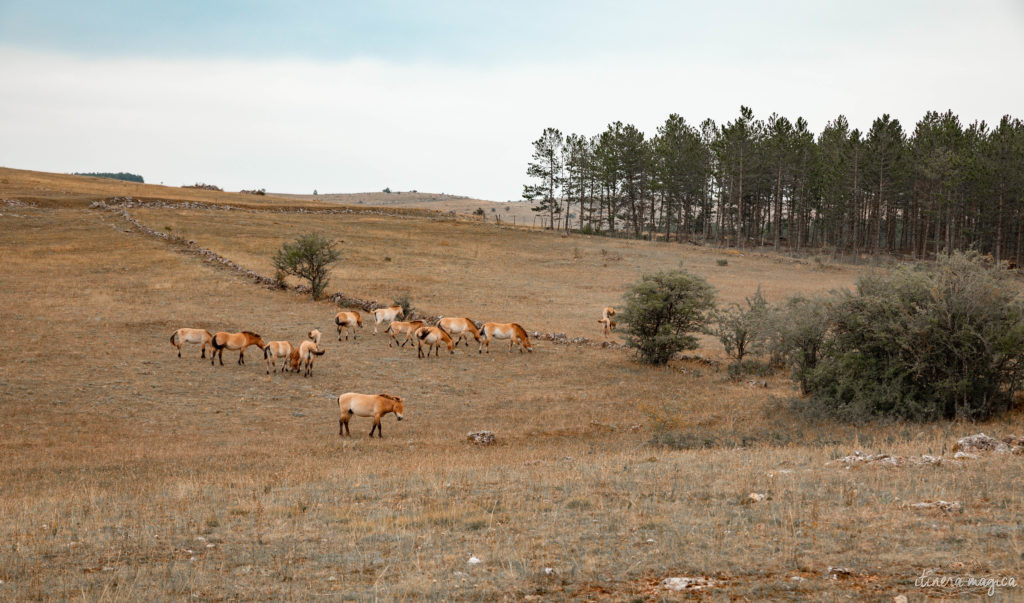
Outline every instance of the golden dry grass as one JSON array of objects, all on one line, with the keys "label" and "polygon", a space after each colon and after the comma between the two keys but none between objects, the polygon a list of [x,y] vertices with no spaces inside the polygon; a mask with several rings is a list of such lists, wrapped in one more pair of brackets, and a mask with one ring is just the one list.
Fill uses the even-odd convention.
[{"label": "golden dry grass", "polygon": [[[356,342],[338,342],[329,328],[334,306],[263,288],[128,229],[118,216],[61,202],[53,191],[37,190],[45,207],[0,207],[0,338],[8,355],[0,367],[0,581],[0,599],[371,598],[657,598],[673,596],[656,585],[664,577],[703,575],[719,580],[714,597],[748,599],[984,595],[983,590],[916,589],[913,580],[930,567],[948,575],[1018,576],[1024,556],[1020,457],[987,457],[959,465],[845,468],[825,463],[851,451],[949,455],[957,437],[982,430],[999,435],[1023,431],[1020,413],[984,424],[842,426],[808,421],[786,411],[792,387],[782,376],[755,390],[695,362],[649,369],[620,351],[537,343],[533,355],[457,353],[423,361],[362,329]],[[345,240],[331,290],[380,299],[407,290],[416,304],[433,313],[522,320],[530,328],[596,336],[590,315],[645,270],[682,265],[707,276],[726,300],[740,300],[760,282],[769,298],[850,283],[856,273],[752,256],[729,256],[729,266],[718,267],[719,252],[673,245],[561,236],[419,219],[136,209],[144,224],[181,234],[261,272],[273,247],[313,226]],[[228,352],[224,368],[201,361],[194,345],[179,360],[167,338],[180,326],[257,331],[267,338],[297,341],[314,325],[328,333],[314,378],[266,374],[254,348],[241,368]],[[369,420],[353,419],[353,439],[338,438],[336,395],[345,391],[389,392],[406,398],[406,421],[384,420],[385,439],[368,441]],[[904,503],[938,498],[963,502],[963,513],[912,511]],[[689,438],[689,450],[655,446],[650,435],[661,424]],[[467,431],[495,430],[499,445],[480,449],[465,442]],[[849,566],[853,575],[830,579],[828,566]],[[511,289],[492,275],[495,265],[510,273]],[[770,495],[764,503],[744,504],[751,491]]]}]

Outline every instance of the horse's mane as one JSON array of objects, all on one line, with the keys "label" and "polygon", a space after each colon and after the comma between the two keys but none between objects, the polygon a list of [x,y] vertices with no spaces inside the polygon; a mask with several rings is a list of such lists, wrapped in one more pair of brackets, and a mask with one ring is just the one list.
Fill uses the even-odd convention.
[{"label": "horse's mane", "polygon": [[401,398],[389,394],[381,393],[378,396],[389,399],[395,401],[401,401]]},{"label": "horse's mane", "polygon": [[243,334],[257,338],[260,338],[260,335],[250,331],[242,331]]},{"label": "horse's mane", "polygon": [[518,335],[522,337],[526,337],[527,335],[525,330],[522,326],[517,323],[511,323],[512,327],[516,330]]}]

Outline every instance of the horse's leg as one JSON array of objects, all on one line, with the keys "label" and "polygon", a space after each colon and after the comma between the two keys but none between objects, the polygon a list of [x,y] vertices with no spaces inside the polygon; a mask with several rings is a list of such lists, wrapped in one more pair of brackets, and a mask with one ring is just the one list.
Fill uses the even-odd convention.
[{"label": "horse's leg", "polygon": [[181,357],[181,345],[176,345],[178,353],[177,354],[180,359]]},{"label": "horse's leg", "polygon": [[206,355],[206,341],[202,342],[201,353],[201,359],[205,359]]}]

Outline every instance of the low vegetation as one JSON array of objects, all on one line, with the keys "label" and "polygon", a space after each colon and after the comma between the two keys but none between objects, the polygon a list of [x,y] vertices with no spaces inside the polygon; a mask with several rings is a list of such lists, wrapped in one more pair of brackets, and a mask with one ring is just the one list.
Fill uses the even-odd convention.
[{"label": "low vegetation", "polygon": [[321,299],[330,281],[329,276],[329,267],[340,259],[341,254],[336,248],[336,244],[319,233],[308,233],[298,237],[294,242],[282,244],[272,259],[277,273],[278,283],[282,281],[281,275],[291,275],[307,280],[314,300]]},{"label": "low vegetation", "polygon": [[702,277],[680,270],[645,275],[633,285],[624,298],[624,307],[619,315],[627,345],[634,349],[644,362],[657,365],[666,364],[677,352],[696,349],[700,343],[696,335],[703,331],[709,320],[714,306],[714,290]]}]

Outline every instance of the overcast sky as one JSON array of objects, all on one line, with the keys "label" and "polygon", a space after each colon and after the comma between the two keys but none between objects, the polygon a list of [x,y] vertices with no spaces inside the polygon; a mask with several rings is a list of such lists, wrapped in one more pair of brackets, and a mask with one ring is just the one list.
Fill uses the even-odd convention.
[{"label": "overcast sky", "polygon": [[500,200],[520,198],[532,143],[546,126],[592,135],[618,119],[652,134],[670,113],[678,113],[695,125],[709,116],[721,124],[735,118],[742,103],[763,118],[773,112],[806,119],[815,133],[840,113],[862,130],[884,112],[897,117],[909,133],[925,111],[952,109],[966,123],[1024,113],[1024,0],[927,1],[647,2],[286,2],[282,1],[62,2],[0,0],[0,166],[49,171],[127,171],[143,175],[147,182],[179,185],[205,181],[228,189],[263,188],[276,192],[353,192],[414,189]]}]

